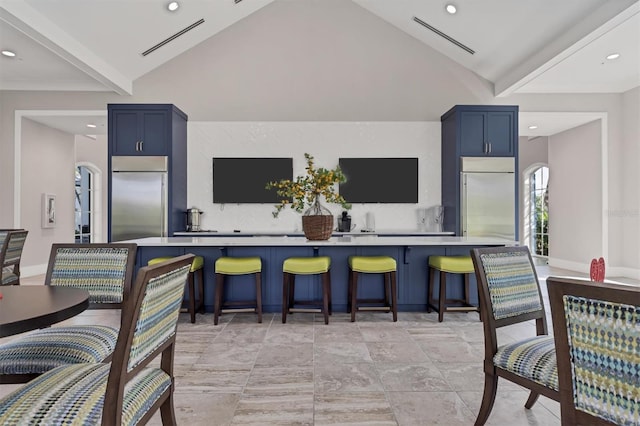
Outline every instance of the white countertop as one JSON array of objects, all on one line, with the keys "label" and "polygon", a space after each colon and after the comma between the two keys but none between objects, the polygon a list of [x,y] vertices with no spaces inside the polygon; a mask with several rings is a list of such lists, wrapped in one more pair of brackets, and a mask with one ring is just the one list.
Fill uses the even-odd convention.
[{"label": "white countertop", "polygon": [[[184,236],[195,237],[210,236],[214,237],[237,236],[276,236],[280,237],[286,235],[290,237],[295,236],[305,236],[302,231],[287,232],[279,231],[229,231],[203,230],[202,231],[186,232],[188,231],[179,232],[175,232],[174,236],[186,237]],[[428,231],[396,230],[387,231],[381,231],[363,232],[361,231],[341,232],[333,231],[333,237],[348,235],[361,236],[373,235],[396,236],[454,236],[455,232],[436,232]]]},{"label": "white countertop", "polygon": [[336,236],[324,241],[310,241],[303,237],[291,236],[284,236],[220,237],[153,237],[123,241],[124,242],[135,243],[141,246],[271,246],[277,247],[306,246],[319,246],[479,246],[490,245],[506,246],[519,245],[516,241],[501,238],[481,237],[433,236],[384,236],[361,234],[356,235]]}]

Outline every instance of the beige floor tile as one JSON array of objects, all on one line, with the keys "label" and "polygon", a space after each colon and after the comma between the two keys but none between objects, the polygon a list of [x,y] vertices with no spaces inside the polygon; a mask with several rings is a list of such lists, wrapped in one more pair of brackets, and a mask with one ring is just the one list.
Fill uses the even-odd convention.
[{"label": "beige floor tile", "polygon": [[[529,392],[525,390],[520,391],[508,390],[503,390],[499,384],[498,391],[494,405],[490,415],[485,426],[502,426],[506,425],[515,426],[526,426],[530,425],[541,426],[556,426],[560,424],[559,418],[550,410],[546,408],[547,403],[559,405],[557,402],[548,400],[543,404],[541,402],[544,397],[540,397],[538,402],[530,409],[526,409],[524,405],[528,397]],[[465,403],[474,414],[474,420],[478,413],[482,399],[482,392],[457,392]]]},{"label": "beige floor tile", "polygon": [[284,366],[311,365],[313,361],[313,343],[307,343],[283,344],[279,343],[277,344],[264,344],[261,349],[255,364],[257,366],[269,366],[273,367]]},{"label": "beige floor tile", "polygon": [[[178,425],[198,426],[226,426],[231,424],[236,406],[240,398],[240,394],[219,394],[215,395],[195,393],[176,393],[174,397],[174,404],[176,416],[176,421]],[[147,424],[150,426],[158,426],[162,425],[160,413],[158,411]]]},{"label": "beige floor tile", "polygon": [[421,350],[419,345],[411,341],[407,342],[375,342],[367,343],[370,355],[374,362],[379,363],[415,363],[428,362],[429,360],[425,353]]},{"label": "beige floor tile", "polygon": [[275,367],[267,367],[265,368],[255,367],[251,373],[244,389],[244,393],[257,395],[262,394],[268,395],[274,393],[289,393],[293,394],[300,393],[307,393],[312,394],[314,390],[314,370],[312,365],[307,366]]},{"label": "beige floor tile", "polygon": [[463,425],[467,426],[473,424],[475,416],[455,392],[389,392],[388,396],[399,425],[443,425],[450,426]]},{"label": "beige floor tile", "polygon": [[418,391],[422,392],[431,391],[448,391],[452,390],[450,386],[436,366],[430,363],[412,364],[386,364],[380,363],[376,364],[376,368],[385,391]]},{"label": "beige floor tile", "polygon": [[377,372],[372,363],[353,364],[328,363],[315,366],[314,383],[315,381],[315,391],[322,394],[360,392],[382,392],[383,388]]},{"label": "beige floor tile", "polygon": [[391,406],[382,392],[356,392],[352,393],[340,393],[316,394],[315,399],[315,408],[314,425],[318,426],[323,425],[347,425],[354,426],[358,425],[367,426],[371,425],[376,426],[393,426],[397,425]]},{"label": "beige floor tile", "polygon": [[316,343],[314,346],[314,363],[327,364],[337,363],[341,364],[348,363],[355,363],[372,362],[367,345],[363,342],[326,342],[322,343]]}]

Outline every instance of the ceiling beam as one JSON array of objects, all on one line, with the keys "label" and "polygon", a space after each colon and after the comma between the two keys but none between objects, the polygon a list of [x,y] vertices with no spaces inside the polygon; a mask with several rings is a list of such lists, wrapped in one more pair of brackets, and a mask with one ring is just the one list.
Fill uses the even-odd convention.
[{"label": "ceiling beam", "polygon": [[494,96],[499,97],[508,96],[544,73],[612,29],[636,14],[640,13],[640,2],[635,0],[604,1],[601,6],[552,42],[501,77],[494,83]]},{"label": "ceiling beam", "polygon": [[0,18],[40,44],[65,60],[109,89],[121,95],[132,95],[133,82],[127,78],[68,34],[26,3],[21,1],[0,1]]}]

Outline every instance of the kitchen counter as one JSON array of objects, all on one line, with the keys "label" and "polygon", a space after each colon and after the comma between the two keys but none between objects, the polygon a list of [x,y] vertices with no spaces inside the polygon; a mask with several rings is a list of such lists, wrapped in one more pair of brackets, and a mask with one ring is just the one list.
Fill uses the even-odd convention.
[{"label": "kitchen counter", "polygon": [[[280,312],[282,296],[282,261],[291,256],[329,256],[331,260],[332,303],[334,311],[347,311],[348,258],[353,255],[372,256],[392,256],[397,263],[398,310],[403,311],[425,311],[427,304],[427,292],[429,284],[428,257],[435,255],[469,255],[471,248],[517,245],[517,241],[486,237],[475,237],[410,235],[404,236],[385,234],[351,233],[347,235],[335,235],[325,241],[310,241],[302,236],[249,234],[244,236],[228,235],[210,236],[191,233],[187,236],[142,238],[128,241],[138,244],[136,264],[138,268],[147,264],[150,259],[163,256],[176,256],[189,253],[204,257],[205,296],[205,309],[212,313],[215,282],[215,260],[223,256],[241,257],[258,256],[262,259],[263,307],[264,312]],[[253,275],[228,276],[233,285],[225,287],[226,300],[245,300],[254,298],[255,288]],[[317,299],[321,297],[319,276],[302,276],[296,279],[296,293],[303,299]],[[381,297],[382,281],[380,274],[362,274],[359,280],[364,298],[376,299]],[[450,274],[447,278],[447,298],[459,298],[462,294],[463,280],[460,274]],[[470,279],[472,302],[477,302],[476,278],[471,274]],[[436,287],[439,280],[436,273]]]},{"label": "kitchen counter", "polygon": [[[230,236],[245,237],[258,236],[280,236],[301,237],[305,235],[301,231],[293,232],[269,231],[226,231],[204,230],[191,232],[175,232],[173,236],[199,236],[223,237]],[[348,235],[356,235],[401,236],[454,236],[455,232],[410,231],[401,231],[395,230],[393,231],[386,231],[364,232],[360,231],[342,232],[335,232],[331,235],[334,237]]]},{"label": "kitchen counter", "polygon": [[327,240],[311,241],[301,236],[275,235],[254,235],[241,237],[235,236],[228,236],[212,237],[208,236],[172,237],[152,237],[125,241],[135,243],[139,246],[173,246],[192,247],[196,246],[233,247],[293,247],[297,246],[312,247],[337,246],[502,246],[517,245],[516,241],[499,238],[482,237],[434,236],[398,236],[372,235],[364,233],[339,236],[333,236]]}]

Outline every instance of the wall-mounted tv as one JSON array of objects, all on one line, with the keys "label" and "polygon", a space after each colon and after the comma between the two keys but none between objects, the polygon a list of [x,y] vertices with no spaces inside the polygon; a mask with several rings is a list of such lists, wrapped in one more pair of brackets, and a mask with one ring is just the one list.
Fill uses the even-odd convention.
[{"label": "wall-mounted tv", "polygon": [[293,163],[292,158],[243,158],[213,157],[213,202],[217,204],[226,203],[279,203],[282,198],[277,194],[275,189],[268,190],[264,188],[267,182],[293,178]]},{"label": "wall-mounted tv", "polygon": [[339,165],[347,178],[346,182],[339,185],[339,193],[350,203],[418,203],[418,158],[339,158]]}]

